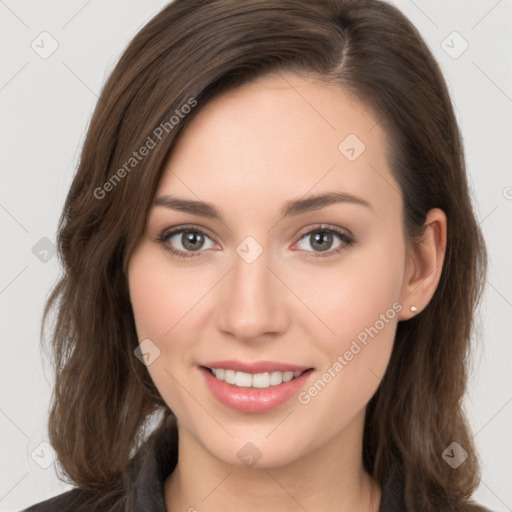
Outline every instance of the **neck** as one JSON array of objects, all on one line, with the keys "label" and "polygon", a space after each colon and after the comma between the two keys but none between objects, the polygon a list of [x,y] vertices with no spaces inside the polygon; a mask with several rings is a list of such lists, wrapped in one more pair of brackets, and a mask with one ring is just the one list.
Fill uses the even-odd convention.
[{"label": "neck", "polygon": [[357,510],[364,512],[378,512],[381,490],[377,482],[364,471],[362,460],[362,430],[363,414],[331,442],[285,465],[269,468],[250,468],[227,464],[213,456],[200,445],[187,429],[178,422],[179,440],[177,466],[165,482],[164,494],[168,512],[192,512],[196,509],[202,512],[212,512],[220,510],[227,512],[243,510],[249,512],[265,510],[279,510],[283,512],[323,512],[327,511],[346,512]]}]

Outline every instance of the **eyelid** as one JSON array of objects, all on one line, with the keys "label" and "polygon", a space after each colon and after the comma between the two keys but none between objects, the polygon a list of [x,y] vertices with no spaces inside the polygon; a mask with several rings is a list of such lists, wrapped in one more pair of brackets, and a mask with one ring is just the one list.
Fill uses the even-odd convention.
[{"label": "eyelid", "polygon": [[299,241],[305,235],[313,231],[325,230],[328,231],[333,231],[337,233],[342,234],[355,241],[355,237],[350,230],[346,228],[342,228],[337,226],[325,223],[317,223],[302,229],[297,236],[299,237]]},{"label": "eyelid", "polygon": [[187,231],[187,230],[200,232],[206,235],[217,243],[216,238],[211,232],[208,228],[195,224],[182,224],[170,227],[169,227],[162,230],[160,235],[157,235],[158,238],[165,237],[169,236],[169,235],[178,233],[182,231]]}]

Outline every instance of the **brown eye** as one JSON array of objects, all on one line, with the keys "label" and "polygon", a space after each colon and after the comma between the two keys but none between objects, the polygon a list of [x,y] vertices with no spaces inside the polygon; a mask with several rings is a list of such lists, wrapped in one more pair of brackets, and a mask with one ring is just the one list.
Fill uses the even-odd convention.
[{"label": "brown eye", "polygon": [[[321,257],[326,256],[336,255],[346,248],[354,244],[355,242],[353,238],[347,234],[334,228],[319,227],[302,235],[298,243],[299,244],[299,248],[308,252],[312,253],[313,256],[319,256]],[[308,249],[309,246],[312,250]]]},{"label": "brown eye", "polygon": [[181,236],[179,239],[183,247],[187,250],[191,251],[195,251],[201,249],[204,243],[205,238],[203,234],[198,231],[186,230],[188,231],[182,231]]},{"label": "brown eye", "polygon": [[[172,230],[164,233],[157,238],[156,241],[163,244],[166,250],[175,256],[180,257],[190,257],[199,256],[203,250],[210,249],[213,245],[213,241],[206,233],[196,228],[189,228],[184,227]],[[208,245],[208,241],[210,241],[210,245]]]},{"label": "brown eye", "polygon": [[311,242],[311,246],[316,250],[320,251],[324,251],[330,249],[333,243],[334,237],[332,233],[322,230],[323,231],[318,231],[313,233],[309,235]]}]

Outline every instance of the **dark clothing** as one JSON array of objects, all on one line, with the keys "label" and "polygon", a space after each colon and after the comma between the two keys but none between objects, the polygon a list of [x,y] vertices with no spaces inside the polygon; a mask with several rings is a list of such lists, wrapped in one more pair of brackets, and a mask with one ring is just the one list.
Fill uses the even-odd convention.
[{"label": "dark clothing", "polygon": [[[150,436],[147,442],[139,451],[127,470],[126,478],[127,484],[127,490],[116,497],[105,501],[100,505],[92,506],[88,496],[83,490],[76,488],[36,504],[21,512],[151,512],[166,512],[164,493],[164,482],[177,464],[177,436],[168,435],[165,430],[161,429]],[[407,512],[403,499],[403,481],[400,474],[392,474],[382,487],[381,501],[379,512]],[[463,509],[468,512],[484,512],[488,510],[475,505],[468,505]]]}]

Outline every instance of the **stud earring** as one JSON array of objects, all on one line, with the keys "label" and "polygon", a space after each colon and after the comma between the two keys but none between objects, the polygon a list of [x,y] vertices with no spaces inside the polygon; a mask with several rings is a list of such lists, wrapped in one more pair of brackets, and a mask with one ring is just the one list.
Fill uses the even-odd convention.
[{"label": "stud earring", "polygon": [[417,311],[417,307],[413,305],[411,307],[410,305],[410,310],[411,312],[415,312]]}]

